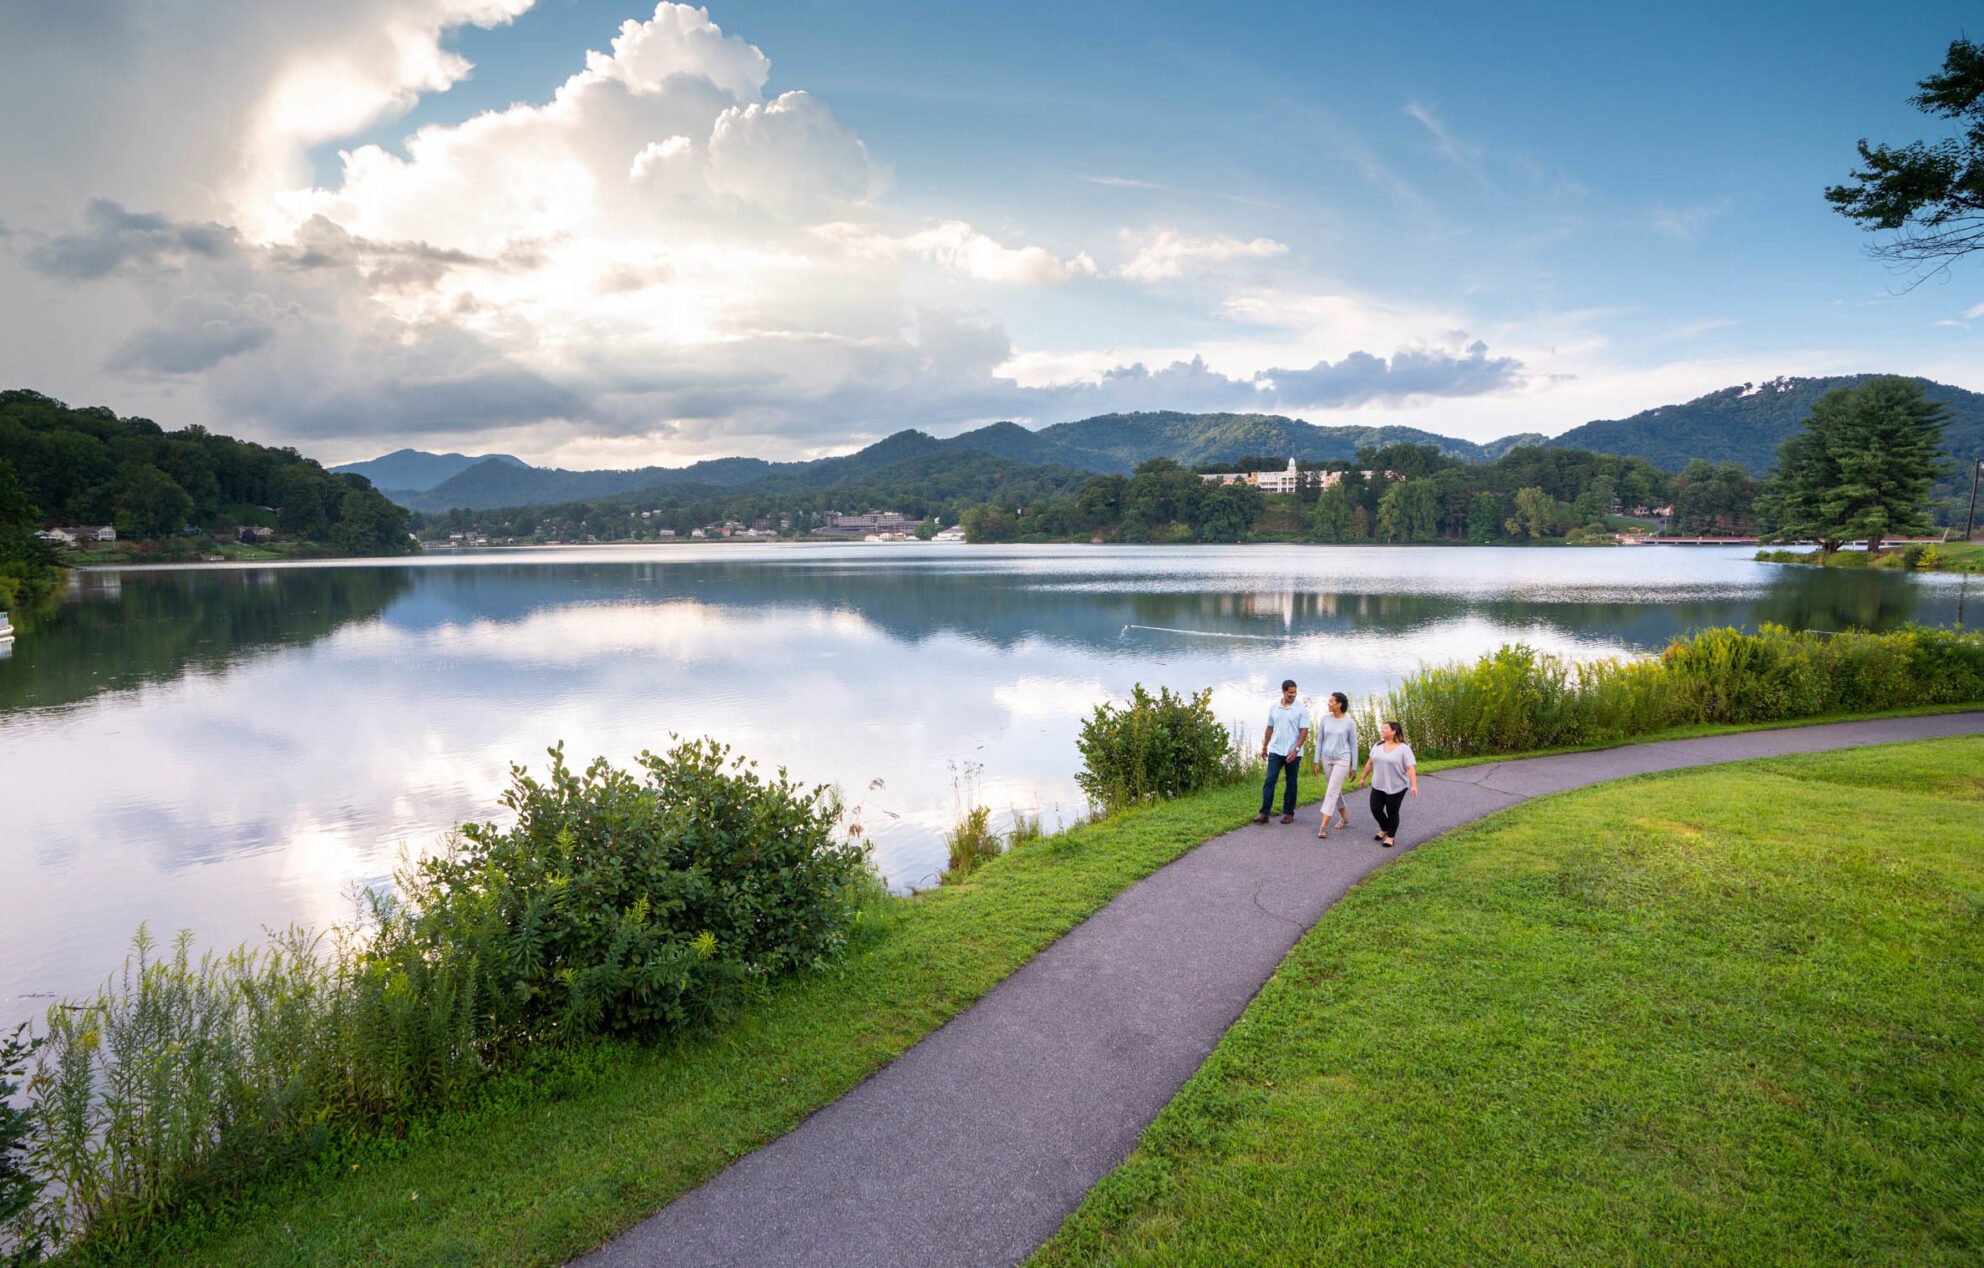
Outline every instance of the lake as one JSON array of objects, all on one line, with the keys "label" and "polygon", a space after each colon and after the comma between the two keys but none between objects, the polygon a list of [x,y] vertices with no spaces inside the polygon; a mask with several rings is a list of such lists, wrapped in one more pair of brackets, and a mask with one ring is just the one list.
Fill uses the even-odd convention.
[{"label": "lake", "polygon": [[576,764],[601,754],[621,764],[680,735],[711,735],[807,783],[836,783],[860,810],[882,872],[898,888],[934,882],[963,783],[1005,823],[1014,809],[1042,813],[1049,827],[1080,812],[1074,736],[1091,708],[1142,684],[1213,690],[1217,712],[1256,736],[1277,683],[1294,676],[1307,696],[1378,689],[1422,662],[1475,656],[1509,640],[1582,657],[1650,650],[1697,626],[1770,622],[1821,629],[1952,622],[1973,599],[1963,578],[1761,566],[1742,548],[1631,549],[958,547],[909,545],[725,545],[508,551],[397,562],[76,573],[57,613],[20,637],[0,667],[0,1023],[41,1012],[44,992],[82,992],[115,969],[139,921],[161,936],[190,927],[207,947],[259,939],[262,927],[348,918],[353,887],[385,883],[401,849],[433,850],[455,822],[496,818],[512,761],[542,771],[546,747],[561,741]]}]

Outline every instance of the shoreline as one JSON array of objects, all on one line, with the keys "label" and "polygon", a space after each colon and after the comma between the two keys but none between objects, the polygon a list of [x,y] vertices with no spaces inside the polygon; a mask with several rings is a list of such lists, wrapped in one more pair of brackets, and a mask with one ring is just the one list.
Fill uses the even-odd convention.
[{"label": "shoreline", "polygon": [[[546,1069],[506,1076],[469,1107],[424,1118],[407,1137],[338,1141],[298,1172],[257,1185],[219,1209],[191,1209],[121,1253],[163,1259],[195,1254],[208,1262],[260,1262],[280,1249],[315,1248],[312,1258],[420,1263],[447,1256],[553,1263],[594,1248],[831,1105],[978,1001],[1136,883],[1251,817],[1253,779],[1073,827],[999,856],[959,883],[881,901],[849,955],[812,977],[791,980],[714,1036],[662,1044],[608,1041],[553,1055]],[[1682,728],[1570,753],[1625,751],[1695,733]],[[1424,772],[1520,760],[1529,754],[1427,764]],[[1792,730],[1826,724],[1810,719],[1768,727],[1727,727],[1723,734]],[[514,1168],[492,1167],[489,1157],[513,1155],[520,1141],[534,1142]],[[1313,807],[1322,789],[1307,780],[1300,804]],[[1855,715],[1863,722],[1905,715]]]}]

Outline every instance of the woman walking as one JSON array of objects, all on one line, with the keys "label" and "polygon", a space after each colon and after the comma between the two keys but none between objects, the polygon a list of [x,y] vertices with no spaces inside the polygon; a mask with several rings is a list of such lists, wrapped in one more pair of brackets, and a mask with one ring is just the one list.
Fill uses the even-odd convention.
[{"label": "woman walking", "polygon": [[1339,817],[1339,827],[1348,828],[1347,800],[1342,793],[1351,770],[1355,768],[1359,747],[1359,740],[1355,720],[1347,714],[1347,695],[1337,690],[1326,698],[1326,713],[1321,722],[1316,743],[1315,774],[1329,776],[1323,804],[1318,839],[1327,839],[1332,815]]},{"label": "woman walking", "polygon": [[1406,744],[1400,723],[1388,720],[1381,725],[1381,742],[1374,747],[1359,775],[1370,779],[1370,807],[1380,831],[1374,838],[1387,848],[1394,846],[1402,802],[1408,790],[1415,799],[1419,794],[1416,773],[1416,759],[1410,746]]}]

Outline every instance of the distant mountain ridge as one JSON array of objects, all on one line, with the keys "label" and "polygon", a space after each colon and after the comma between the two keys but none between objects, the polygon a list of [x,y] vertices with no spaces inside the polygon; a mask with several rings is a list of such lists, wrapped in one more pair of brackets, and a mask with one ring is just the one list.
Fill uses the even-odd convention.
[{"label": "distant mountain ridge", "polygon": [[[1158,411],[1105,415],[1033,429],[1003,421],[941,440],[917,430],[902,430],[853,454],[798,463],[732,456],[676,467],[581,471],[533,467],[507,455],[477,457],[406,450],[333,469],[367,475],[389,497],[412,510],[431,512],[561,503],[678,486],[732,489],[761,482],[787,489],[825,488],[912,459],[977,453],[1033,467],[1056,467],[1099,474],[1124,473],[1152,458],[1169,458],[1189,466],[1252,454],[1312,461],[1351,460],[1361,448],[1406,443],[1429,445],[1467,461],[1490,461],[1521,445],[1541,445],[1643,457],[1666,470],[1678,470],[1695,458],[1736,463],[1759,476],[1771,466],[1779,444],[1796,430],[1819,397],[1836,388],[1856,386],[1874,375],[1786,378],[1725,388],[1685,403],[1660,406],[1623,419],[1591,421],[1553,438],[1524,432],[1480,444],[1404,426],[1324,426],[1276,415]],[[1918,378],[1931,398],[1950,405],[1949,449],[1953,456],[1984,452],[1984,394]],[[413,482],[445,470],[447,474],[425,485]]]},{"label": "distant mountain ridge", "polygon": [[334,474],[358,474],[383,491],[414,493],[430,490],[463,471],[484,461],[491,461],[528,469],[528,464],[510,455],[465,455],[457,453],[438,454],[409,448],[404,448],[373,459],[328,468]]}]

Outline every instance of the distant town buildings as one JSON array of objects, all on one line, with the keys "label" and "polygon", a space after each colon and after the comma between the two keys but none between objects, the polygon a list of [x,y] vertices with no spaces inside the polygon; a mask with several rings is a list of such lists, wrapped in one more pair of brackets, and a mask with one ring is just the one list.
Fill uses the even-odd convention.
[{"label": "distant town buildings", "polygon": [[[1201,481],[1225,485],[1244,484],[1271,494],[1293,494],[1305,487],[1327,489],[1342,481],[1348,472],[1328,470],[1300,470],[1295,458],[1291,457],[1285,469],[1274,471],[1223,472],[1201,473]],[[1396,479],[1396,473],[1389,471],[1381,472],[1361,471],[1362,476]]]},{"label": "distant town buildings", "polygon": [[844,515],[830,510],[825,516],[825,524],[813,530],[813,535],[850,538],[861,538],[869,536],[911,535],[924,522],[919,519],[910,519],[895,511],[877,511],[854,515]]}]

